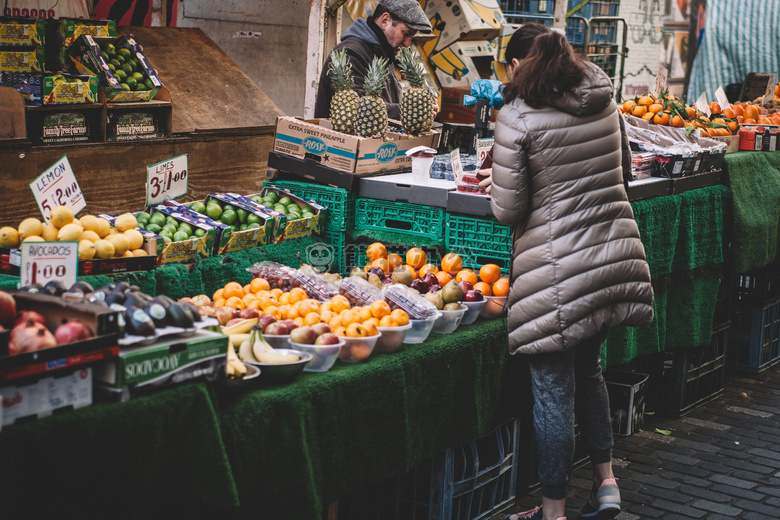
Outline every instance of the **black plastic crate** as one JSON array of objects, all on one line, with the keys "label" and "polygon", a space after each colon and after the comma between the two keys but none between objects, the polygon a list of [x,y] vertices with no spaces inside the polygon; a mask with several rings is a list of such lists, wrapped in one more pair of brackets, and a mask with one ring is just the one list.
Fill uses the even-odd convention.
[{"label": "black plastic crate", "polygon": [[780,297],[780,254],[775,260],[766,266],[751,270],[745,273],[735,275],[735,293],[734,291],[735,304],[741,306],[764,306]]},{"label": "black plastic crate", "polygon": [[718,332],[727,329],[731,326],[732,316],[734,310],[732,292],[733,294],[733,288],[729,278],[725,278],[721,276],[719,291],[716,298],[714,315],[713,316],[713,332]]},{"label": "black plastic crate", "polygon": [[780,301],[765,307],[737,307],[728,333],[730,346],[727,357],[727,368],[739,371],[757,373],[775,365],[780,361]]},{"label": "black plastic crate", "polygon": [[649,375],[647,403],[647,408],[665,415],[680,417],[701,405],[720,396],[723,392],[725,372],[725,362],[727,347],[727,330],[712,334],[710,345],[670,349],[660,353],[637,358],[637,364],[640,371]]}]

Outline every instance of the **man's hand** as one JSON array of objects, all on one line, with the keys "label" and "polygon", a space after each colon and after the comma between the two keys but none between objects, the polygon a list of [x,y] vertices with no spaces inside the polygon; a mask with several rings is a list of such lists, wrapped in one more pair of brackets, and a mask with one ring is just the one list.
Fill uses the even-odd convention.
[{"label": "man's hand", "polygon": [[479,186],[486,187],[486,191],[489,195],[491,193],[492,179],[492,168],[485,168],[487,169],[482,169],[478,171],[478,177],[484,177],[484,179],[480,181]]}]

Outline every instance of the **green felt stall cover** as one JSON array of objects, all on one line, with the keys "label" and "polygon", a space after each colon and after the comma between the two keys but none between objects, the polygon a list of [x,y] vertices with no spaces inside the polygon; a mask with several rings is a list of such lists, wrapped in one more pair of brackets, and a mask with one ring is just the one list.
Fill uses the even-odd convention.
[{"label": "green felt stall cover", "polygon": [[227,458],[216,411],[206,383],[192,383],[178,386],[123,403],[98,404],[26,423],[4,427],[0,439],[0,501],[3,518],[62,518],[66,517],[128,519],[157,518],[236,518],[239,506],[238,495],[230,464]]},{"label": "green felt stall cover", "polygon": [[484,320],[460,328],[454,335],[432,335],[424,344],[403,346],[401,351],[389,354],[374,354],[363,364],[346,364],[340,361],[327,373],[303,373],[293,385],[262,387],[239,396],[218,393],[224,435],[245,517],[306,520],[320,520],[324,510],[331,502],[356,490],[368,481],[381,481],[411,469],[425,459],[484,434],[505,418],[500,406],[503,375],[508,363],[507,335],[504,320]]},{"label": "green felt stall cover", "polygon": [[733,196],[734,232],[733,248],[735,269],[738,274],[769,264],[776,257],[780,227],[780,156],[780,152],[738,152],[726,155],[725,159]]}]

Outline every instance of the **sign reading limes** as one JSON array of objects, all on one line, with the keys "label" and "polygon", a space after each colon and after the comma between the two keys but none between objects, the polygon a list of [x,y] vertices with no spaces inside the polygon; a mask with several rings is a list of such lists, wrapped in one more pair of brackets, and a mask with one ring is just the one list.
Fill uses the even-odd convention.
[{"label": "sign reading limes", "polygon": [[59,280],[67,287],[71,286],[77,281],[78,265],[78,242],[55,241],[47,242],[22,242],[21,248],[20,288],[37,283],[44,285],[50,281]]},{"label": "sign reading limes", "polygon": [[42,214],[46,222],[50,222],[50,214],[52,209],[58,206],[64,206],[70,209],[74,215],[87,206],[66,155],[59,160],[45,171],[30,184],[31,189]]},{"label": "sign reading limes", "polygon": [[156,204],[187,194],[188,189],[188,155],[184,154],[147,167],[147,207]]}]

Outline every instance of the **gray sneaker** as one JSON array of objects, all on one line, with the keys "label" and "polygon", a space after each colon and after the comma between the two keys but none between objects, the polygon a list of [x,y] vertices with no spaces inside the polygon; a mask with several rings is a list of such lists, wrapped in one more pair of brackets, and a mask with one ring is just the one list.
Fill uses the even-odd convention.
[{"label": "gray sneaker", "polygon": [[605,520],[612,519],[620,513],[621,509],[621,504],[620,493],[616,482],[614,478],[604,480],[598,490],[592,493],[589,500],[583,508],[581,512],[581,517],[590,519]]}]

